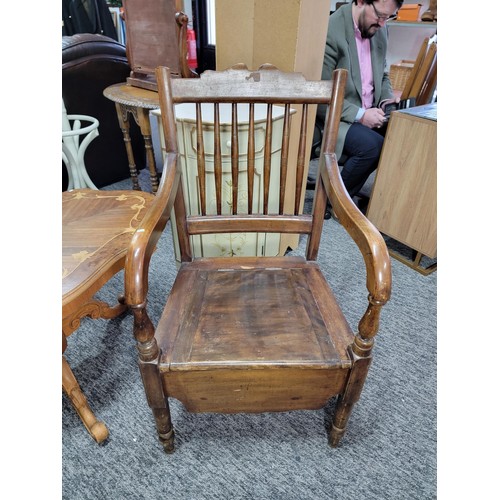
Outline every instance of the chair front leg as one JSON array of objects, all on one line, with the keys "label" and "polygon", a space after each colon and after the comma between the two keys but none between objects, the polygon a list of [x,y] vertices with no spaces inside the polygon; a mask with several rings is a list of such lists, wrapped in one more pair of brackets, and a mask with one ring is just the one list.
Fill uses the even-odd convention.
[{"label": "chair front leg", "polygon": [[329,432],[328,441],[331,447],[337,447],[346,430],[348,421],[355,403],[358,401],[366,378],[371,361],[371,357],[367,358],[360,358],[351,352],[353,351],[349,347],[349,351],[353,360],[353,365],[347,383],[346,388],[339,398],[336,405]]},{"label": "chair front leg", "polygon": [[347,381],[346,386],[337,403],[329,434],[329,444],[333,447],[337,447],[346,429],[347,423],[355,403],[359,400],[372,358],[372,351],[374,343],[374,338],[378,331],[381,308],[385,303],[385,301],[376,301],[370,294],[368,307],[359,324],[359,333],[355,336],[354,342],[347,348],[352,361],[352,367]]},{"label": "chair front leg", "polygon": [[137,347],[139,354],[139,366],[142,379],[148,404],[152,410],[155,420],[159,439],[163,446],[165,453],[172,453],[174,450],[174,430],[171,421],[168,399],[164,394],[158,366],[161,353],[158,347],[154,334],[154,327],[144,307],[133,309],[134,319],[134,333],[137,343]]}]

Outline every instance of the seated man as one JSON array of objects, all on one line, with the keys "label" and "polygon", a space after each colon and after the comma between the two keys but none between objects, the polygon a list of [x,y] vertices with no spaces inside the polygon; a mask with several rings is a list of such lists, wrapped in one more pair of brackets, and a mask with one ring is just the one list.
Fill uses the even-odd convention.
[{"label": "seated man", "polygon": [[[376,169],[383,144],[386,120],[384,110],[386,105],[398,101],[394,98],[388,74],[386,70],[387,34],[386,22],[394,17],[404,1],[396,0],[354,0],[339,8],[330,16],[322,72],[322,79],[331,79],[333,70],[339,68],[344,68],[349,71],[336,149],[337,158],[343,167],[341,174],[346,189],[352,198],[356,196],[372,172]],[[317,116],[317,124],[323,129],[327,107],[319,106]]]}]

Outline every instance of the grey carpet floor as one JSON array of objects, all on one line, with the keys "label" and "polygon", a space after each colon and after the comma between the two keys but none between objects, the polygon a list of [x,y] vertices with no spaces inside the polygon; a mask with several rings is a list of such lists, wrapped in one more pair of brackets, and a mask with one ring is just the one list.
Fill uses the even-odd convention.
[{"label": "grey carpet floor", "polygon": [[[392,298],[383,311],[380,331],[377,337],[372,366],[361,398],[354,410],[340,447],[334,450],[327,445],[325,422],[331,409],[255,415],[190,414],[175,400],[171,401],[172,418],[176,431],[176,453],[166,455],[157,439],[153,418],[147,405],[138,369],[132,330],[132,316],[128,313],[112,321],[86,319],[69,340],[66,355],[96,415],[107,424],[111,435],[103,445],[96,444],[90,437],[64,394],[62,401],[62,490],[64,499],[145,499],[200,500],[204,499],[369,500],[436,499],[436,272],[425,277],[392,258],[393,280]],[[363,262],[354,244],[335,219],[326,221],[318,260],[353,329],[366,307]],[[172,284],[176,270],[171,248],[171,234],[168,227],[152,260],[149,308],[153,321],[158,321],[162,303]],[[123,276],[120,272],[99,293],[103,299],[112,300],[121,289]],[[129,188],[128,179],[109,188]]]}]

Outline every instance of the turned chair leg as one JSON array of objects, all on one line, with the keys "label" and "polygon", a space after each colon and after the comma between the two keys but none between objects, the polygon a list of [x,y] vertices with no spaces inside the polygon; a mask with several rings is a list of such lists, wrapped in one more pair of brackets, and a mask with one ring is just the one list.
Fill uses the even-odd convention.
[{"label": "turned chair leg", "polygon": [[376,301],[369,295],[369,305],[359,324],[359,332],[355,337],[353,343],[347,348],[352,361],[352,367],[347,382],[346,386],[338,401],[332,421],[329,433],[329,444],[333,447],[337,447],[344,433],[351,413],[354,405],[359,399],[367,376],[372,357],[371,356],[374,340],[373,340],[378,330],[380,312],[382,307],[386,301]]},{"label": "turned chair leg", "polygon": [[104,423],[96,418],[89,406],[87,400],[80,387],[67,361],[63,355],[62,357],[62,386],[77,412],[86,428],[93,438],[99,443],[103,442],[108,437],[109,433]]},{"label": "turned chair leg", "polygon": [[328,439],[329,445],[333,447],[337,447],[346,430],[348,421],[355,403],[359,400],[371,361],[371,357],[361,358],[355,355],[351,351],[354,361],[348,381],[345,390],[340,396],[337,402],[335,410],[330,427]]},{"label": "turned chair leg", "polygon": [[172,453],[174,450],[174,430],[171,421],[168,399],[163,391],[162,383],[158,367],[161,355],[158,345],[154,336],[154,327],[144,307],[132,308],[134,316],[134,336],[137,342],[137,348],[139,356],[139,367],[148,404],[152,410],[155,420],[159,439],[163,446],[165,453]]},{"label": "turned chair leg", "polygon": [[158,435],[160,441],[162,445],[165,452],[169,454],[175,451],[174,439],[175,433],[171,421],[169,406],[167,401],[166,408],[153,408],[152,410],[155,418]]},{"label": "turned chair leg", "polygon": [[340,441],[344,434],[346,429],[348,420],[352,411],[354,405],[345,402],[341,399],[337,404],[334,416],[331,423],[328,438],[328,442],[330,446],[335,447],[339,445]]},{"label": "turned chair leg", "polygon": [[157,366],[155,362],[145,362],[139,359],[139,365],[142,379],[147,400],[154,416],[159,439],[166,453],[173,453],[175,449],[174,444],[174,431],[171,420],[168,398],[164,396],[160,377]]}]

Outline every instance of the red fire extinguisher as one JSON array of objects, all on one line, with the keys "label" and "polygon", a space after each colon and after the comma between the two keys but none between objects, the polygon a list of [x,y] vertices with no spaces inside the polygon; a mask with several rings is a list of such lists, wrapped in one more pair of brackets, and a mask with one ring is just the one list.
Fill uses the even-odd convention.
[{"label": "red fire extinguisher", "polygon": [[187,29],[188,61],[188,66],[192,69],[197,69],[197,59],[196,40],[195,31],[189,28]]}]

